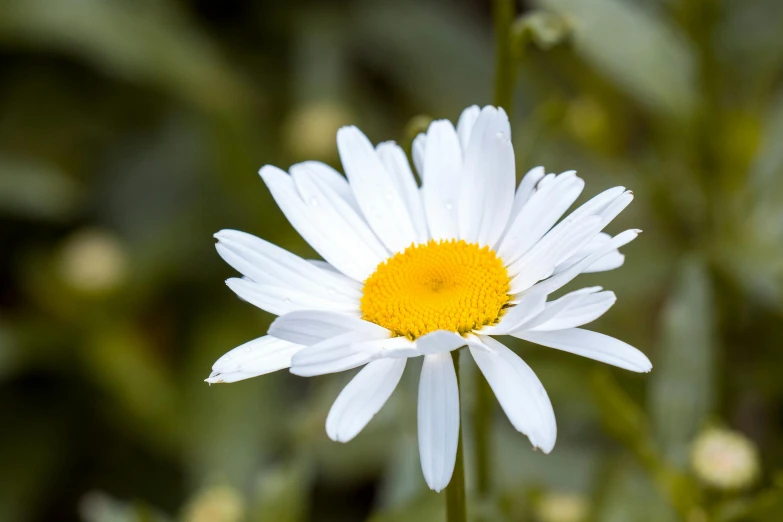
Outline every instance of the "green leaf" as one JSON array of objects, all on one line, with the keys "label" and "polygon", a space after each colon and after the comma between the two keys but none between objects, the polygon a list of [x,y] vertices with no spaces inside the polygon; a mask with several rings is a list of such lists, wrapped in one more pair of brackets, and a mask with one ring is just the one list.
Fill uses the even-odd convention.
[{"label": "green leaf", "polygon": [[539,4],[563,15],[571,27],[576,50],[611,80],[650,109],[666,111],[669,115],[686,116],[692,110],[695,100],[695,89],[694,56],[683,38],[658,13],[643,8],[634,2],[615,0],[539,0]]},{"label": "green leaf", "polygon": [[702,258],[691,257],[683,261],[671,295],[664,307],[661,318],[658,363],[650,378],[650,409],[654,430],[667,458],[678,467],[683,468],[687,465],[689,444],[699,428],[713,410],[715,398],[715,356],[717,349],[715,326],[714,298],[711,280]]},{"label": "green leaf", "polygon": [[40,160],[0,154],[0,213],[31,219],[47,221],[56,221],[66,219],[74,214],[81,198],[81,191],[79,186],[63,172],[55,167]]},{"label": "green leaf", "polygon": [[212,41],[170,1],[134,2],[123,0],[83,0],[67,2],[51,2],[47,0],[6,0],[0,13],[0,41],[27,48],[64,52],[82,58],[111,75],[160,87],[203,108],[219,112],[236,107],[247,93],[223,61]]}]

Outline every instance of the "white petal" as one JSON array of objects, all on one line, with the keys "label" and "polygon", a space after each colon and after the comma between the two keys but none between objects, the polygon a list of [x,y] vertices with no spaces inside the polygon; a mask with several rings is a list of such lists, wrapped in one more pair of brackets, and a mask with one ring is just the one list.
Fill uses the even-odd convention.
[{"label": "white petal", "polygon": [[440,330],[431,332],[420,337],[415,340],[416,348],[418,353],[424,355],[431,354],[446,353],[466,345],[466,340],[457,333],[443,330]]},{"label": "white petal", "polygon": [[460,411],[457,378],[450,353],[425,355],[419,384],[418,407],[418,437],[420,457],[424,478],[429,488],[439,492],[447,486],[454,470],[460,425]]},{"label": "white petal", "polygon": [[636,372],[649,372],[652,368],[650,361],[641,351],[621,341],[603,334],[577,328],[563,330],[551,331],[526,331],[516,332],[511,335],[524,340],[589,358],[622,368]]},{"label": "white petal", "polygon": [[[531,317],[525,322],[520,324],[516,330],[529,330],[536,329],[541,325],[557,317],[576,304],[584,297],[601,291],[603,287],[597,286],[584,288],[568,293],[557,299],[547,303],[537,315]],[[540,293],[541,289],[536,289],[535,293],[531,290],[530,294]]]},{"label": "white petal", "polygon": [[508,262],[512,262],[527,253],[562,216],[578,197],[584,186],[584,181],[576,175],[572,170],[559,175],[553,181],[534,193],[513,220],[497,248],[498,255]]},{"label": "white petal", "polygon": [[399,190],[393,177],[387,170],[379,158],[372,144],[360,130],[353,126],[340,128],[337,134],[337,143],[340,156],[345,172],[360,208],[373,230],[391,252],[401,252],[417,240],[417,235],[404,196]]},{"label": "white petal", "polygon": [[228,352],[218,359],[212,367],[213,371],[206,383],[229,383],[273,372],[290,366],[292,356],[304,347],[268,335],[263,337],[250,341]]},{"label": "white petal", "polygon": [[540,287],[548,293],[552,293],[572,280],[608,253],[630,242],[637,237],[641,230],[631,229],[623,232],[614,237],[596,251],[586,257],[563,271],[536,285],[536,287]]},{"label": "white petal", "polygon": [[460,190],[463,176],[462,155],[457,135],[452,123],[443,119],[431,123],[426,138],[426,146],[423,166],[424,170],[422,188],[424,208],[430,234],[433,239],[452,239],[458,237],[458,206]]},{"label": "white petal", "polygon": [[317,177],[318,181],[328,185],[331,189],[350,205],[356,212],[361,212],[347,179],[332,167],[324,163],[316,161],[306,161],[294,165],[288,170],[292,171],[297,168],[307,168],[313,175]]},{"label": "white petal", "polygon": [[307,261],[281,248],[250,234],[233,230],[223,230],[214,235],[220,241],[216,246],[217,251],[228,264],[257,283],[295,289],[304,292],[309,292],[322,298],[348,303],[353,301],[357,303],[361,296],[361,287],[357,288],[356,282],[341,274],[327,272]]},{"label": "white petal", "polygon": [[369,363],[358,373],[342,391],[331,408],[326,420],[326,430],[329,437],[333,440],[340,442],[347,442],[354,438],[370,421],[383,406],[395,389],[403,373],[406,363],[406,359],[380,359]]},{"label": "white petal", "polygon": [[389,331],[379,325],[366,321],[354,316],[328,311],[309,310],[305,310],[292,312],[277,318],[271,325],[268,333],[280,339],[309,346],[348,332],[364,332],[370,335],[375,335],[381,338],[389,337]]},{"label": "white petal", "polygon": [[471,347],[471,353],[515,429],[528,436],[533,446],[548,454],[553,448],[556,440],[557,430],[553,408],[543,385],[527,364],[517,355],[501,343],[488,336],[479,337],[488,349],[478,350]]},{"label": "white petal", "polygon": [[537,282],[553,274],[555,267],[560,260],[571,255],[581,248],[599,232],[601,223],[597,216],[591,216],[582,220],[565,222],[551,231],[522,257],[508,267],[508,272],[512,277],[510,293],[516,294],[525,290]]},{"label": "white petal", "polygon": [[424,161],[426,145],[426,136],[424,133],[420,133],[414,139],[412,143],[412,154],[414,165],[421,179],[423,180],[424,172]]},{"label": "white petal", "polygon": [[464,171],[459,203],[459,224],[460,238],[468,242],[481,245],[494,246],[506,227],[514,198],[515,168],[513,147],[510,140],[509,124],[504,111],[486,106],[481,112],[473,128],[465,154]]},{"label": "white petal", "polygon": [[475,123],[479,116],[481,109],[476,105],[472,105],[464,110],[459,117],[456,129],[463,153],[467,150],[468,143]]},{"label": "white petal", "polygon": [[545,309],[547,295],[539,291],[528,293],[522,296],[515,306],[507,308],[499,323],[493,326],[487,326],[481,329],[480,333],[484,335],[503,335],[508,333],[517,329],[531,318],[541,313]]},{"label": "white petal", "polygon": [[605,227],[610,222],[633,201],[633,193],[630,191],[625,191],[602,210],[601,210],[600,214],[602,218]]},{"label": "white petal", "polygon": [[509,226],[512,224],[515,217],[522,209],[534,192],[538,183],[545,176],[545,171],[543,167],[539,166],[528,171],[523,177],[516,191],[512,208],[509,218]]},{"label": "white petal", "polygon": [[374,271],[378,264],[388,257],[388,252],[376,238],[362,217],[326,183],[310,169],[299,166],[296,186],[293,178],[274,166],[265,166],[259,172],[269,188],[275,200],[291,224],[308,243],[328,262],[342,272],[357,281],[362,281]]},{"label": "white petal", "polygon": [[614,249],[603,256],[596,261],[584,270],[583,273],[591,273],[609,271],[620,267],[624,264],[625,256],[616,249]]},{"label": "white petal", "polygon": [[339,280],[344,287],[353,289],[360,298],[362,293],[363,284],[347,276],[325,261],[314,259],[308,259],[307,262],[320,269],[335,278]]},{"label": "white petal", "polygon": [[376,149],[378,156],[389,173],[398,193],[402,196],[416,232],[417,242],[424,243],[429,239],[423,205],[420,192],[404,151],[395,142],[385,142],[378,145]]},{"label": "white petal", "polygon": [[391,338],[388,331],[382,335],[365,332],[348,332],[304,348],[292,358],[291,373],[307,377],[343,371],[358,367],[382,356],[386,345],[396,345],[398,338]]},{"label": "white petal", "polygon": [[617,301],[614,292],[607,291],[587,295],[583,295],[576,299],[574,303],[558,314],[532,329],[538,331],[546,331],[566,329],[578,327],[593,321],[603,315]]},{"label": "white petal", "polygon": [[299,310],[325,310],[340,311],[344,313],[356,315],[360,314],[358,303],[343,302],[332,299],[326,299],[309,292],[291,288],[258,283],[244,278],[231,278],[226,281],[227,286],[232,290],[242,299],[274,315],[280,315]]}]

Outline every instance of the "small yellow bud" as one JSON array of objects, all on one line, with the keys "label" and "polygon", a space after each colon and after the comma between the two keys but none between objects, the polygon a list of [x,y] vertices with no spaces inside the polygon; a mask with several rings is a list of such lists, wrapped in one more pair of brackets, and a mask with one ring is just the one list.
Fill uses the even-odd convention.
[{"label": "small yellow bud", "polygon": [[183,522],[238,522],[244,519],[245,511],[244,500],[236,490],[229,486],[219,485],[209,487],[196,494],[186,505],[182,518]]},{"label": "small yellow bud", "polygon": [[67,285],[79,291],[90,293],[98,293],[108,291],[116,287],[123,282],[127,271],[127,257],[125,249],[119,240],[110,232],[97,229],[86,229],[77,232],[66,239],[61,248],[59,259],[59,273]]},{"label": "small yellow bud", "polygon": [[341,104],[335,102],[317,101],[298,106],[285,120],[283,131],[286,148],[296,159],[315,158],[321,160],[330,160],[336,158],[335,136],[339,128],[350,123],[353,118],[350,110]]},{"label": "small yellow bud", "polygon": [[587,499],[582,495],[574,493],[553,492],[549,492],[542,495],[536,505],[536,511],[537,517],[540,522],[581,522],[586,521],[589,509],[589,505]]}]

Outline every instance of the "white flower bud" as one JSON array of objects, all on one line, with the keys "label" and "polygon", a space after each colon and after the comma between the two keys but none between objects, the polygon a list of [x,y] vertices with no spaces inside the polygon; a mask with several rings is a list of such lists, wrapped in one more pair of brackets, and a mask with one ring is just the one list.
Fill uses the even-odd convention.
[{"label": "white flower bud", "polygon": [[710,428],[698,435],[693,444],[691,452],[691,464],[698,478],[708,485],[717,489],[726,490],[737,490],[746,488],[752,485],[758,477],[760,470],[758,450],[752,441],[739,432],[715,428]]}]

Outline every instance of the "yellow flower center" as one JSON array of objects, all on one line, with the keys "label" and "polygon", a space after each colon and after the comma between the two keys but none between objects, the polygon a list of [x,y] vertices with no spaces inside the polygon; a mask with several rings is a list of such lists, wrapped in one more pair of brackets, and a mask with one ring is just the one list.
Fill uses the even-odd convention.
[{"label": "yellow flower center", "polygon": [[436,330],[446,330],[466,334],[485,325],[496,324],[509,300],[509,276],[502,262],[490,248],[455,240],[437,242],[432,240],[425,244],[413,245],[380,264],[364,284],[361,306],[363,319],[376,323],[392,331],[395,336],[403,336],[413,339]]}]

